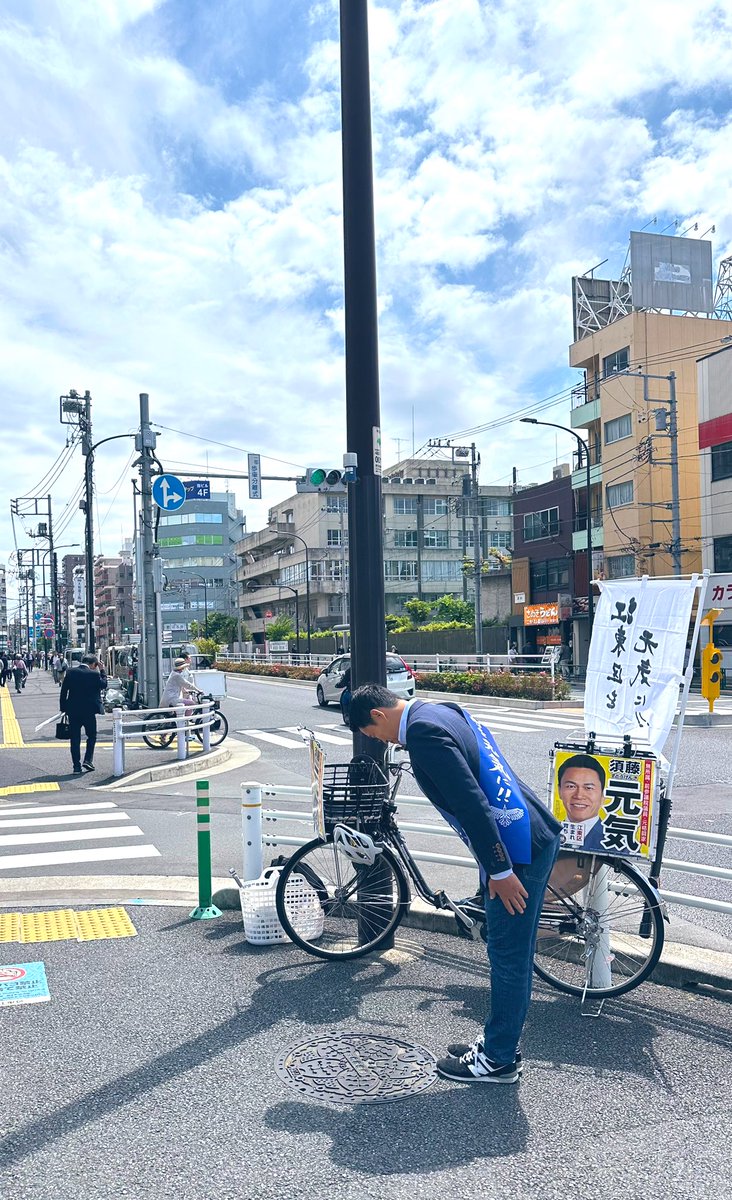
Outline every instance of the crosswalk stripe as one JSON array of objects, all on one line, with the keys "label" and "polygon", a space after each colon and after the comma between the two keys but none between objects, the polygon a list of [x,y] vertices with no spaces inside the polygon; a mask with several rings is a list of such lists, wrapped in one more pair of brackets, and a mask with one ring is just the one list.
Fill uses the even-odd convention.
[{"label": "crosswalk stripe", "polygon": [[60,831],[56,830],[36,833],[6,834],[0,835],[0,846],[12,846],[40,844],[46,842],[59,842],[86,841],[116,837],[129,837],[144,836],[142,830],[137,826],[130,826],[107,828],[100,828]]},{"label": "crosswalk stripe", "polygon": [[[344,737],[336,737],[330,734],[323,733],[322,730],[317,733],[318,740],[328,743],[340,746],[351,746],[351,738],[348,734]],[[283,727],[284,732],[293,733],[297,731],[297,727]],[[301,743],[305,746],[307,743]]]},{"label": "crosswalk stripe", "polygon": [[120,820],[130,820],[126,813],[118,811],[112,813],[102,813],[84,814],[77,816],[52,817],[15,819],[9,820],[5,818],[0,819],[0,830],[12,828],[67,825],[80,823],[105,822],[112,822]]},{"label": "crosswalk stripe", "polygon": [[305,749],[306,743],[299,737],[295,740],[291,739],[287,739],[279,735],[259,730],[251,729],[245,730],[237,730],[236,732],[244,736],[252,737],[276,745],[290,749],[300,747]]},{"label": "crosswalk stripe", "polygon": [[52,852],[15,854],[0,857],[0,870],[8,870],[31,867],[74,864],[127,859],[160,857],[160,852],[151,844],[134,847],[119,847],[91,848]]},{"label": "crosswalk stripe", "polygon": [[0,813],[9,813],[13,815],[26,815],[32,813],[53,813],[73,812],[92,810],[117,809],[117,805],[112,802],[97,802],[99,803],[59,805],[21,806],[5,805],[0,809]]}]

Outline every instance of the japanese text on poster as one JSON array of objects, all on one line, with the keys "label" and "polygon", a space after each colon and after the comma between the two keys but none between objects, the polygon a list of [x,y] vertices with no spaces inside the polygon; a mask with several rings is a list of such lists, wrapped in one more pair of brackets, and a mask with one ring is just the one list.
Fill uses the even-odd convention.
[{"label": "japanese text on poster", "polygon": [[605,752],[590,754],[579,748],[557,750],[553,753],[549,805],[562,826],[563,845],[568,848],[619,856],[651,858],[655,850],[657,815],[657,760],[652,756],[626,757]]}]

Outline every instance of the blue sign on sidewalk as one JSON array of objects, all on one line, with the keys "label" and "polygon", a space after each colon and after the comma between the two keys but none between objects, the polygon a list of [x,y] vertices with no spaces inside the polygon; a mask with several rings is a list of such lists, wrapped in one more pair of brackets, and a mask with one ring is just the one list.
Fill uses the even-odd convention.
[{"label": "blue sign on sidewalk", "polygon": [[0,966],[0,1006],[6,1006],[27,1003],[36,1003],[51,1000],[43,962],[13,964]]},{"label": "blue sign on sidewalk", "polygon": [[152,487],[152,499],[163,511],[172,512],[182,507],[186,500],[186,491],[185,487],[179,478],[171,474],[164,474],[155,478]]}]

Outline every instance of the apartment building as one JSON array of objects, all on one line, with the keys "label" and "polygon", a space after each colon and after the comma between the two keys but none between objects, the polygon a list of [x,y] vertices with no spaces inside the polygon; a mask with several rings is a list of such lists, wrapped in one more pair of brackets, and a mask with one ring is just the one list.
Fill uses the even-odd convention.
[{"label": "apartment building", "polygon": [[0,644],[4,649],[8,644],[8,622],[7,599],[7,591],[6,568],[0,565]]},{"label": "apartment building", "polygon": [[[94,577],[95,629],[97,645],[100,649],[123,643],[133,630],[133,571],[131,558],[126,555],[115,557],[98,556],[94,562]],[[73,619],[76,623],[76,612]]]},{"label": "apartment building", "polygon": [[513,507],[512,614],[509,621],[512,635],[520,652],[528,654],[540,653],[547,647],[571,640],[573,615],[584,607],[581,595],[575,599],[576,589],[573,543],[574,517],[573,490],[569,464],[561,464],[554,468],[552,479],[542,484],[520,489],[513,498]]},{"label": "apartment building", "polygon": [[[306,593],[309,578],[311,629],[348,623],[348,531],[347,494],[345,486],[325,492],[298,492],[270,510],[267,529],[248,535],[237,545],[239,588],[243,617],[252,633],[262,633],[268,620],[283,612],[295,618],[296,607],[303,630],[307,626]],[[464,460],[436,457],[405,460],[384,471],[382,479],[384,535],[384,579],[387,613],[401,613],[410,598],[433,601],[446,594],[473,599],[473,500],[466,494],[468,475]],[[501,569],[510,557],[512,536],[510,488],[481,486],[478,504],[481,550],[487,568]],[[467,556],[469,570],[462,569]]]},{"label": "apartment building", "polygon": [[160,515],[157,540],[160,551],[165,582],[161,603],[163,637],[170,642],[188,639],[192,620],[203,627],[207,615],[218,612],[236,616],[236,548],[245,530],[244,518],[233,493],[212,493],[209,500],[190,499],[177,512]]}]

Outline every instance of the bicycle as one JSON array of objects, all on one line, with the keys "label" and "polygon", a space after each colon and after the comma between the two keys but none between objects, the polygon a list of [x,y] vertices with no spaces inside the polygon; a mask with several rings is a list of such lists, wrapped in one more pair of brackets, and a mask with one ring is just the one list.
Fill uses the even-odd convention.
[{"label": "bicycle", "polygon": [[[410,880],[418,896],[435,909],[453,911],[460,934],[470,937],[484,935],[485,911],[476,901],[454,902],[445,891],[430,888],[398,828],[396,797],[405,765],[390,762],[385,773],[373,759],[323,767],[322,812],[317,813],[316,838],[295,851],[282,868],[276,892],[277,915],[290,940],[308,953],[322,959],[340,961],[356,959],[376,952],[390,941],[410,907]],[[657,963],[663,948],[665,909],[657,891],[634,865],[621,858],[562,850],[549,882],[540,923],[533,969],[540,978],[560,992],[596,999],[620,996],[647,980]],[[288,891],[288,882],[295,873],[305,878],[318,897],[323,915],[323,932],[310,939],[297,931],[297,907],[304,892],[300,883]]]},{"label": "bicycle", "polygon": [[[170,747],[177,735],[173,713],[170,717],[162,718],[158,712],[149,714],[145,719],[142,735],[144,741],[151,749],[164,749]],[[221,711],[221,700],[202,693],[195,693],[198,705],[207,700],[212,700],[212,718],[210,726],[210,747],[219,746],[227,736],[229,731],[227,718]],[[203,744],[203,719],[199,714],[190,732]]]}]

